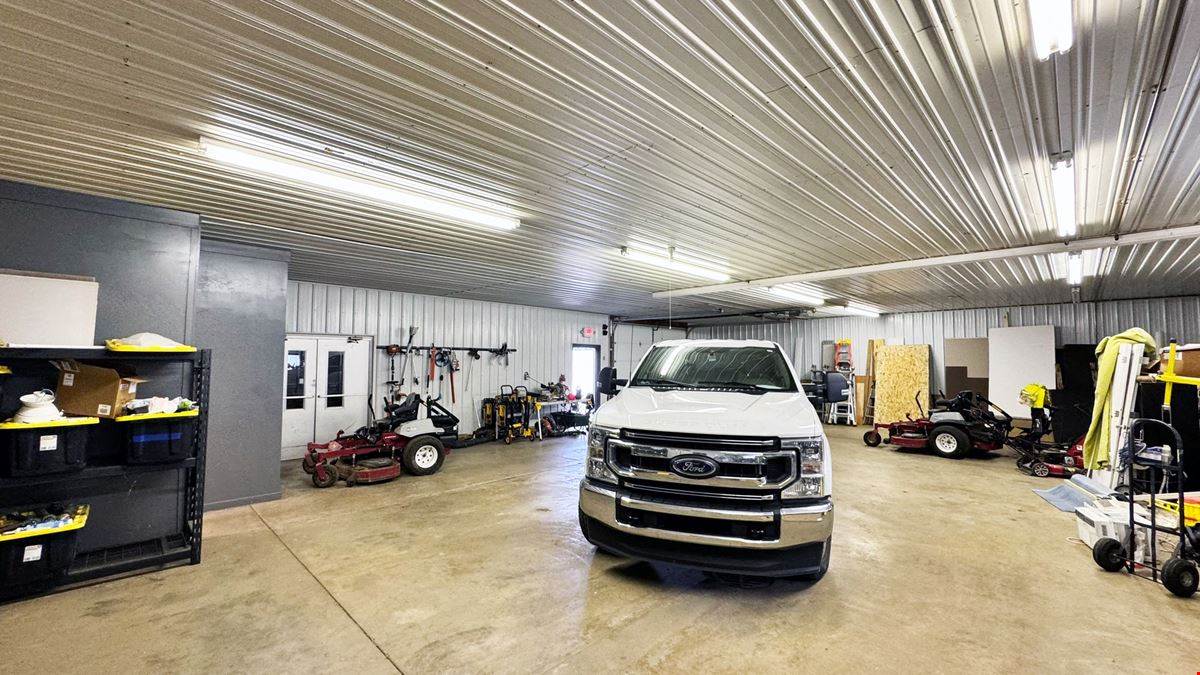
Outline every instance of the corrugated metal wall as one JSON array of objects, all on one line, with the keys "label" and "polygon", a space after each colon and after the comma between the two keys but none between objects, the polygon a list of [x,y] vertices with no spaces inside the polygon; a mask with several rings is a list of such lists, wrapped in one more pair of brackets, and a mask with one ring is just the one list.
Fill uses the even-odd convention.
[{"label": "corrugated metal wall", "polygon": [[682,339],[687,338],[687,331],[680,329],[658,328],[640,325],[626,324],[616,325],[614,336],[614,355],[613,364],[617,369],[619,377],[628,378],[632,373],[634,368],[651,345],[667,340]]},{"label": "corrugated metal wall", "polygon": [[1174,338],[1181,342],[1200,341],[1200,297],[1185,297],[1070,304],[1059,304],[891,314],[879,318],[847,317],[792,321],[787,323],[730,325],[693,328],[691,338],[767,339],[778,343],[794,357],[797,369],[802,371],[819,362],[821,342],[828,340],[850,339],[855,350],[856,370],[865,368],[865,348],[868,338],[895,338],[909,344],[927,343],[932,347],[935,388],[943,388],[943,338],[986,337],[989,327],[1051,325],[1056,327],[1057,344],[1096,344],[1101,338],[1135,326],[1147,329],[1161,345]]},{"label": "corrugated metal wall", "polygon": [[[606,315],[323,284],[293,281],[288,282],[286,332],[295,333],[374,336],[376,346],[406,342],[409,325],[419,328],[414,344],[495,347],[505,342],[517,352],[510,355],[508,367],[496,362],[486,353],[480,361],[467,360],[465,353],[458,353],[463,369],[456,374],[457,404],[451,404],[447,382],[443,403],[462,419],[461,431],[468,431],[476,425],[480,399],[494,395],[502,384],[521,385],[524,371],[540,381],[556,380],[560,374],[569,374],[572,344],[600,344],[602,362],[607,360],[606,338],[601,336],[601,325],[609,321]],[[376,360],[373,389],[377,406],[388,379],[388,359],[380,353]],[[584,338],[580,331],[587,326],[596,330],[592,338]]]}]

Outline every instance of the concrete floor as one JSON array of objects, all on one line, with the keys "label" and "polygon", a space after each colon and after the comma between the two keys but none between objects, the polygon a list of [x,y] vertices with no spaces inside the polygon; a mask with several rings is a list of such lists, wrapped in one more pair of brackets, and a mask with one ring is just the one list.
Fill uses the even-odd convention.
[{"label": "concrete floor", "polygon": [[[758,588],[737,588],[694,571],[631,561],[597,553],[581,538],[576,525],[576,486],[582,466],[583,439],[483,446],[453,453],[439,475],[374,486],[315,490],[295,465],[285,467],[283,501],[212,513],[206,518],[204,562],[0,607],[0,670],[6,673],[161,672],[300,672],[407,673],[452,672],[1097,672],[1120,668],[1149,672],[1192,672],[1197,661],[1187,645],[1200,623],[1200,597],[1183,601],[1146,582],[1100,571],[1074,537],[1075,523],[1029,491],[1054,484],[1018,473],[1010,457],[957,461],[862,446],[857,429],[833,428],[837,518],[831,572],[818,584],[782,581]],[[1120,643],[1104,644],[1119,631]]]}]

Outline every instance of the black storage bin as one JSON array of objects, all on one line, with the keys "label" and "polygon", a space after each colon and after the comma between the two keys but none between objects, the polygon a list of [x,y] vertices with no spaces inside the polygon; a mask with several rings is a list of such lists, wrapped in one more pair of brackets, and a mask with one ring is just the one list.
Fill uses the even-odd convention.
[{"label": "black storage bin", "polygon": [[86,452],[90,425],[98,423],[97,419],[89,417],[89,421],[65,423],[20,425],[9,423],[0,426],[0,445],[4,453],[3,471],[7,477],[21,477],[75,471],[83,468],[86,464]]},{"label": "black storage bin", "polygon": [[52,532],[38,536],[5,541],[0,541],[0,588],[25,587],[57,580],[66,573],[75,557],[78,529],[64,532]]},{"label": "black storage bin", "polygon": [[194,456],[194,444],[197,416],[171,416],[163,415],[137,419],[138,415],[116,419],[125,428],[126,450],[126,462],[130,464],[156,464],[182,461]]}]

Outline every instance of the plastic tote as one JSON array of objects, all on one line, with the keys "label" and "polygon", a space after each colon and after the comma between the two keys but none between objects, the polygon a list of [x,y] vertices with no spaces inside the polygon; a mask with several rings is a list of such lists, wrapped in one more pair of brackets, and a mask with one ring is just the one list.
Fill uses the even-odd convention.
[{"label": "plastic tote", "polygon": [[194,456],[195,431],[199,410],[195,409],[174,413],[155,413],[123,416],[116,418],[116,422],[124,427],[126,440],[126,462],[130,464],[151,464],[177,462]]},{"label": "plastic tote", "polygon": [[8,422],[0,423],[0,446],[4,454],[3,470],[8,477],[23,477],[80,470],[86,465],[86,453],[89,431],[87,426],[99,423],[99,419],[92,417],[60,419],[46,422],[34,423]]}]

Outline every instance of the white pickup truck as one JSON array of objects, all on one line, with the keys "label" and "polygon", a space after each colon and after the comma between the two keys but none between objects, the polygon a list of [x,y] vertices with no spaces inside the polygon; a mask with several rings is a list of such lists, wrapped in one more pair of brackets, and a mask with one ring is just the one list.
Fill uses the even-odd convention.
[{"label": "white pickup truck", "polygon": [[680,340],[657,343],[649,350],[628,382],[617,380],[614,369],[601,370],[600,392],[616,396],[599,407],[589,428],[586,476],[580,483],[579,518],[583,535],[594,545],[611,553],[714,571],[752,575],[820,578],[828,570],[833,517],[830,449],[818,415],[802,391],[795,370],[779,346],[772,342],[744,340]]}]

